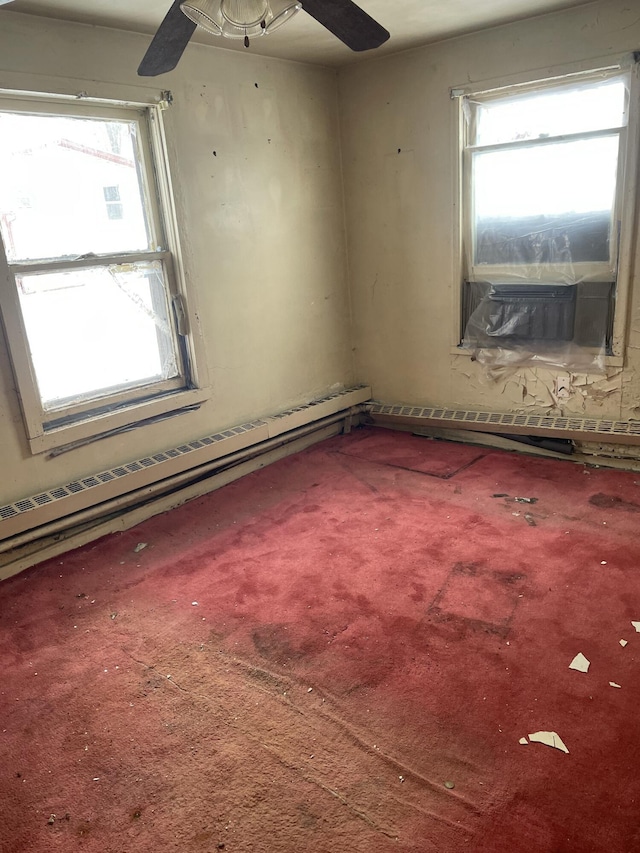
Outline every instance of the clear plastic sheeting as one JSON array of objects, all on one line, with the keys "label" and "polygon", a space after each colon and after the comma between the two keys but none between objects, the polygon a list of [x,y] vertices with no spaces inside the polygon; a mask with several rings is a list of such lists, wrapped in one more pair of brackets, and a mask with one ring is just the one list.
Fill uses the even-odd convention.
[{"label": "clear plastic sheeting", "polygon": [[571,284],[576,283],[577,277],[574,263],[581,262],[598,261],[609,262],[610,222],[609,210],[582,214],[569,213],[561,214],[542,214],[517,218],[509,217],[486,217],[477,223],[476,265],[500,264],[510,268],[508,277],[540,279],[545,265],[552,264],[557,269],[555,278]]},{"label": "clear plastic sheeting", "polygon": [[626,124],[626,116],[628,105],[628,74],[615,70],[608,70],[581,80],[575,79],[555,80],[507,90],[498,90],[476,96],[470,95],[465,98],[465,114],[470,125],[474,144],[484,146],[594,131],[601,131]]},{"label": "clear plastic sheeting", "polygon": [[465,270],[462,305],[463,347],[472,350],[477,360],[491,368],[544,365],[579,371],[602,371],[611,346],[617,265],[620,197],[619,164],[622,132],[627,123],[629,74],[617,71],[579,81],[558,81],[465,97],[463,103],[466,121],[464,262]]},{"label": "clear plastic sheeting", "polygon": [[591,282],[572,285],[530,285],[478,282],[465,282],[463,308],[467,317],[463,347],[472,350],[475,359],[488,368],[527,366],[551,366],[579,372],[603,372],[611,338],[615,287],[612,282]]},{"label": "clear plastic sheeting", "polygon": [[574,284],[582,280],[614,276],[616,256],[614,210],[619,141],[618,134],[602,138],[472,154],[473,190],[472,235],[470,265],[477,277],[484,278],[483,269],[490,268],[492,280],[552,281],[563,284]]}]

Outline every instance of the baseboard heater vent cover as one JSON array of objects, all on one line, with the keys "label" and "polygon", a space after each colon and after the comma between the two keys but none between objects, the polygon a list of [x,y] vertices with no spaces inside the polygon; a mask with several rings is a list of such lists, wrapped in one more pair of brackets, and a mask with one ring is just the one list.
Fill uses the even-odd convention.
[{"label": "baseboard heater vent cover", "polygon": [[143,487],[283,434],[302,425],[360,404],[370,398],[370,389],[365,386],[357,386],[269,417],[245,423],[140,459],[64,484],[0,507],[0,541],[32,528]]},{"label": "baseboard heater vent cover", "polygon": [[515,434],[553,436],[589,441],[600,440],[612,443],[640,445],[640,421],[617,421],[613,420],[528,414],[512,414],[484,411],[386,404],[374,401],[365,405],[364,409],[373,423],[390,423],[490,432],[510,432]]},{"label": "baseboard heater vent cover", "polygon": [[4,506],[0,506],[0,520],[5,520],[47,504],[58,501],[99,486],[180,457],[216,443],[255,430],[264,425],[264,421],[255,421],[181,445],[175,448],[147,457],[86,477]]}]

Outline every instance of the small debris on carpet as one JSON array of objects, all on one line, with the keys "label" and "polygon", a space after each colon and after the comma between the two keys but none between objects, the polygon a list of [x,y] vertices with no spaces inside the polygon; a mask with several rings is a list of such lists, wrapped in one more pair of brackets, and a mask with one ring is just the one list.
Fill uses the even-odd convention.
[{"label": "small debris on carpet", "polygon": [[636,632],[640,633],[640,621],[632,621],[631,623],[634,628]]},{"label": "small debris on carpet", "polygon": [[515,502],[527,504],[533,504],[537,503],[538,499],[539,498],[531,497],[516,497],[514,498]]},{"label": "small debris on carpet", "polygon": [[569,666],[570,669],[585,673],[587,673],[590,665],[590,661],[581,653],[578,653],[571,662]]},{"label": "small debris on carpet", "polygon": [[47,822],[49,825],[53,825],[54,824],[56,819],[56,815],[55,814],[51,814]]},{"label": "small debris on carpet", "polygon": [[519,739],[519,744],[524,745],[529,745],[529,742],[526,737],[523,737]]},{"label": "small debris on carpet", "polygon": [[569,750],[568,749],[558,734],[553,731],[540,731],[528,735],[529,741],[543,744],[555,748],[568,754]]},{"label": "small debris on carpet", "polygon": [[536,522],[534,518],[530,513],[526,513],[524,517],[526,522],[530,526],[535,527],[537,526]]},{"label": "small debris on carpet", "polygon": [[446,781],[444,784],[445,788],[451,790],[455,788],[455,783],[451,781]]},{"label": "small debris on carpet", "polygon": [[619,642],[620,646],[625,647],[628,645],[628,641],[624,639],[620,639]]},{"label": "small debris on carpet", "polygon": [[148,543],[140,542],[142,543],[138,543],[134,549],[134,553],[138,553],[147,547]]},{"label": "small debris on carpet", "polygon": [[621,685],[617,683],[610,681],[609,684],[611,687],[621,689]]}]

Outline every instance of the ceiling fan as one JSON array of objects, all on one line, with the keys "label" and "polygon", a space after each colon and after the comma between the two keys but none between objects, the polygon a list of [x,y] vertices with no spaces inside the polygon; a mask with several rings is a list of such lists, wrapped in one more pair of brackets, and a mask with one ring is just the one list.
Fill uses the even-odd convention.
[{"label": "ceiling fan", "polygon": [[272,32],[301,9],[306,12],[355,52],[377,48],[390,38],[390,33],[351,0],[174,0],[152,41],[138,69],[139,76],[155,76],[169,71],[176,67],[197,25],[216,35],[243,39],[247,48],[251,38]]}]

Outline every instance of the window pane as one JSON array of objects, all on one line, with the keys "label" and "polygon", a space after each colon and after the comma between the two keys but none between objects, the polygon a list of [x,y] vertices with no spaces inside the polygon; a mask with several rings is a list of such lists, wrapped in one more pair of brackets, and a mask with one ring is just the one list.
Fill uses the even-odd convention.
[{"label": "window pane", "polygon": [[99,398],[105,394],[174,377],[179,372],[168,317],[168,303],[162,267],[159,261],[52,273],[23,275],[16,277],[21,306],[41,400],[46,410],[59,409],[79,400]]},{"label": "window pane", "polygon": [[103,188],[103,192],[104,196],[106,202],[115,202],[120,201],[120,194],[118,186],[108,186]]},{"label": "window pane", "polygon": [[486,145],[592,131],[619,127],[625,125],[626,85],[622,78],[597,84],[591,82],[578,87],[554,89],[532,94],[521,95],[473,104],[476,112],[476,134],[472,144]]},{"label": "window pane", "polygon": [[[78,256],[90,253],[100,254],[149,250],[151,241],[145,213],[144,196],[137,161],[137,124],[132,121],[21,114],[0,112],[0,226],[9,262]],[[122,216],[111,216],[107,202],[121,203]]]},{"label": "window pane", "polygon": [[478,152],[473,155],[473,175],[474,197],[472,220],[474,229],[475,264],[536,264],[610,260],[610,232],[616,185],[618,137],[614,136],[568,143],[555,143],[503,151]]}]

